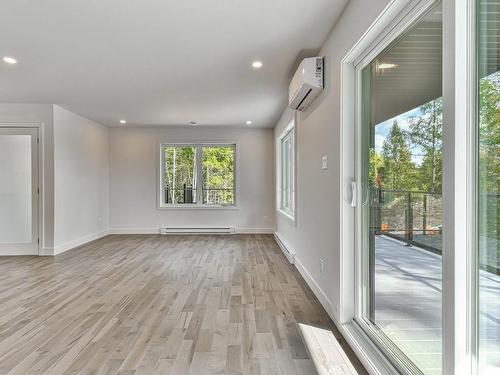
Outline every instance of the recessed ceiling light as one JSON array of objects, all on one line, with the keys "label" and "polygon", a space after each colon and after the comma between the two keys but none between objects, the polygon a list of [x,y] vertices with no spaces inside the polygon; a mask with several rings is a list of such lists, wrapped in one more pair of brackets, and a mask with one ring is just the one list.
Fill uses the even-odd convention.
[{"label": "recessed ceiling light", "polygon": [[127,121],[123,119],[119,121],[121,124],[126,124],[127,122]]},{"label": "recessed ceiling light", "polygon": [[392,63],[380,63],[379,65],[378,63],[378,68],[381,69],[390,69],[395,68],[399,65]]},{"label": "recessed ceiling light", "polygon": [[253,122],[251,120],[247,120],[246,123],[247,125],[251,125]]},{"label": "recessed ceiling light", "polygon": [[16,64],[17,62],[17,60],[15,58],[6,56],[4,58],[3,56],[3,61],[8,64]]},{"label": "recessed ceiling light", "polygon": [[192,121],[191,120],[190,125],[195,126],[199,125],[198,124],[198,122]]},{"label": "recessed ceiling light", "polygon": [[257,69],[262,67],[263,65],[264,64],[260,61],[254,61],[252,64],[253,68],[256,68]]}]

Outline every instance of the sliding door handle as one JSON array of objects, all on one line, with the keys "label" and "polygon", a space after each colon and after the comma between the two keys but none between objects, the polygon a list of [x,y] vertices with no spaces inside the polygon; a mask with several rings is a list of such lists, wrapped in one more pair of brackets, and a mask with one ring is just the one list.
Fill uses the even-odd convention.
[{"label": "sliding door handle", "polygon": [[351,204],[350,202],[351,207],[356,207],[357,201],[357,186],[355,181],[352,181],[350,186],[351,190]]}]

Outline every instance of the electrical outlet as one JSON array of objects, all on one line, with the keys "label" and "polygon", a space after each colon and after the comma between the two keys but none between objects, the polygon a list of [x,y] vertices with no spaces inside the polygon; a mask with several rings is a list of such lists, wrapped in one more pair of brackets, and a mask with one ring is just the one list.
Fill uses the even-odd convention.
[{"label": "electrical outlet", "polygon": [[327,155],[324,155],[322,158],[322,169],[325,170],[327,169]]},{"label": "electrical outlet", "polygon": [[324,273],[325,269],[325,264],[324,260],[320,258],[320,273]]}]

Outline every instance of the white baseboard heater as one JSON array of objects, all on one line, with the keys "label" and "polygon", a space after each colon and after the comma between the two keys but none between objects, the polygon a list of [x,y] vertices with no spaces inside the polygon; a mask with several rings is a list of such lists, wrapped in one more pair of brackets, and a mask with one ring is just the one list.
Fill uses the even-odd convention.
[{"label": "white baseboard heater", "polygon": [[274,237],[276,242],[280,248],[291,264],[294,264],[295,257],[295,253],[284,244],[276,233],[275,232]]},{"label": "white baseboard heater", "polygon": [[230,234],[235,233],[235,227],[231,226],[225,227],[160,227],[160,235],[177,234]]}]

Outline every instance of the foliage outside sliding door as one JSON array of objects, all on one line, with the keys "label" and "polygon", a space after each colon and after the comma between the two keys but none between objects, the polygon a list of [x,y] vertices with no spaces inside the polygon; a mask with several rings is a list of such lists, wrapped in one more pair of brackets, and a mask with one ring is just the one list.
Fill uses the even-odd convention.
[{"label": "foliage outside sliding door", "polygon": [[500,0],[477,0],[477,75],[478,111],[476,131],[477,137],[477,153],[478,169],[477,173],[478,193],[477,201],[478,217],[477,239],[478,253],[478,268],[477,272],[478,290],[478,324],[479,374],[500,374]]}]

